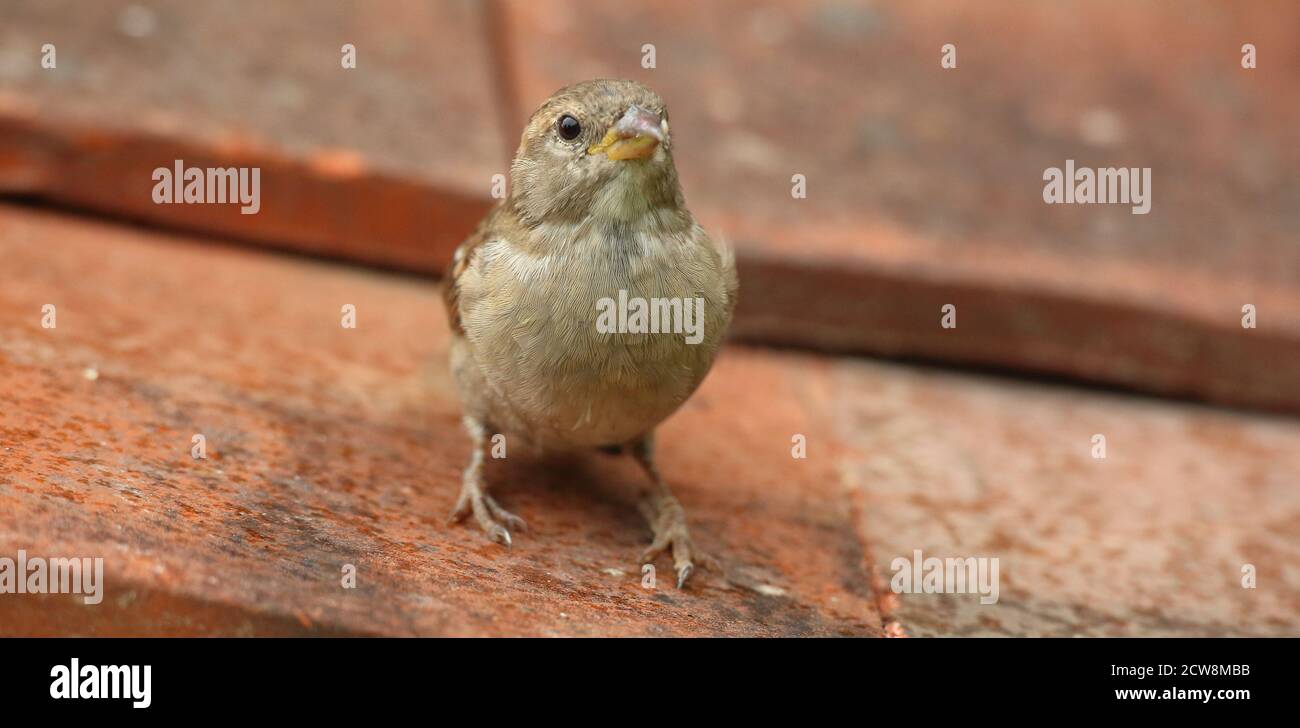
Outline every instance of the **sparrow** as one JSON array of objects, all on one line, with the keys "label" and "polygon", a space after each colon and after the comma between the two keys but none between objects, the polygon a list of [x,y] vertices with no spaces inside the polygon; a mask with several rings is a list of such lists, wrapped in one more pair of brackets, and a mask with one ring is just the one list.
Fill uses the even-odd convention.
[{"label": "sparrow", "polygon": [[[451,329],[450,364],[473,449],[450,520],[458,523],[471,515],[491,540],[509,546],[512,532],[525,530],[525,521],[502,507],[488,492],[484,474],[485,456],[496,434],[540,452],[600,451],[631,454],[650,481],[639,502],[654,538],[640,558],[646,564],[669,552],[680,589],[699,565],[716,563],[695,548],[684,512],[655,465],[654,430],[692,395],[711,367],[732,317],[738,284],[732,253],[714,244],[688,211],[674,164],[668,114],[663,100],[646,85],[626,80],[592,80],[565,87],[546,100],[529,119],[511,166],[508,193],[455,252],[442,290]],[[694,337],[683,333],[679,312],[694,309],[703,331]],[[636,321],[636,302],[658,310],[657,327]],[[613,306],[628,316],[625,325],[612,326]]]}]

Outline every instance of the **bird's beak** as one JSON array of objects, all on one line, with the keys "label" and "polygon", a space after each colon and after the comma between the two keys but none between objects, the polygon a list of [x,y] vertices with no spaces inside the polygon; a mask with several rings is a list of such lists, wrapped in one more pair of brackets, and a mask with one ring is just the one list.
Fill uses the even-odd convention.
[{"label": "bird's beak", "polygon": [[589,154],[605,154],[609,159],[616,160],[644,159],[654,153],[657,146],[665,140],[665,124],[659,115],[633,105],[608,131],[601,141],[587,150]]}]

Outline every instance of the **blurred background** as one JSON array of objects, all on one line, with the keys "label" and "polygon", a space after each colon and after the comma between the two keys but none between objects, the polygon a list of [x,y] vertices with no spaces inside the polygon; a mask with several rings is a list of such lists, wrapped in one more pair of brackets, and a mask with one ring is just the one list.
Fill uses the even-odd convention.
[{"label": "blurred background", "polygon": [[[1300,6],[1293,2],[610,2],[594,1],[168,2],[0,0],[0,284],[4,322],[0,381],[14,397],[0,420],[12,471],[0,488],[14,502],[0,540],[123,552],[117,573],[153,611],[16,607],[19,632],[262,632],[501,633],[640,633],[1193,634],[1294,632],[1300,607],[1296,482],[1300,429]],[[636,574],[634,521],[579,526],[584,502],[560,485],[515,497],[557,515],[571,558],[515,550],[506,566],[464,535],[435,528],[465,452],[445,371],[419,372],[446,354],[439,304],[429,284],[491,204],[492,176],[505,173],[527,115],[558,87],[594,77],[637,78],[660,92],[672,112],[676,162],[695,217],[738,251],[742,292],[730,350],[675,436],[686,455],[673,480],[726,480],[741,490],[700,491],[698,508],[743,597],[713,594],[715,607],[647,608],[632,584],[575,587],[610,570]],[[920,547],[1020,559],[1000,612],[885,594],[890,557]],[[261,168],[261,212],[243,216],[236,205],[154,205],[152,169],[185,165]],[[1151,213],[1135,216],[1128,205],[1044,205],[1043,171],[1069,161],[1081,167],[1151,167]],[[315,576],[346,557],[384,564],[366,603],[347,602]],[[790,432],[823,431],[817,471],[788,463]],[[188,440],[205,427],[223,472],[193,472]],[[1285,588],[1259,597],[1235,584],[1247,560]],[[1129,434],[1100,474],[1088,448],[1101,431]],[[359,306],[358,337],[338,338],[339,304]],[[717,432],[741,433],[768,455],[732,452]],[[57,337],[39,325],[47,301],[64,302]],[[770,404],[735,411],[757,387],[773,393]],[[264,578],[224,581],[233,560]],[[483,571],[510,571],[509,586],[481,584]],[[957,328],[939,326],[944,305],[956,305]],[[954,45],[956,68],[942,68],[943,45]],[[1245,43],[1256,47],[1255,69],[1242,68]],[[56,47],[56,67],[42,67],[45,43]],[[355,68],[342,67],[345,43],[355,47]],[[795,174],[806,180],[806,198],[791,195]],[[1242,328],[1245,305],[1256,310],[1256,328]]]},{"label": "blurred background", "polygon": [[[492,175],[505,172],[526,116],[555,89],[578,80],[603,76],[641,79],[663,94],[678,122],[678,163],[691,207],[707,228],[735,243],[750,274],[737,328],[741,338],[833,350],[907,356],[1060,375],[1151,391],[1293,412],[1300,409],[1297,284],[1300,280],[1300,113],[1294,3],[1002,3],[732,2],[648,3],[394,2],[256,3],[5,2],[0,63],[4,132],[0,189],[60,206],[419,273],[437,273],[489,203]],[[200,166],[238,160],[265,166],[265,210],[250,217],[229,206],[155,206],[147,193],[158,159],[183,156]],[[1045,205],[1042,172],[1069,159],[1084,167],[1151,167],[1154,200],[1149,215],[1132,215],[1127,205]],[[931,325],[941,304],[978,303],[987,313],[978,325],[942,332]],[[55,70],[40,65],[39,38],[63,40]],[[1244,303],[1257,306],[1259,329],[1243,342],[1239,322]],[[356,69],[340,67],[343,44],[358,48]],[[1271,374],[1251,368],[1262,354],[1284,368]],[[941,46],[953,44],[957,68],[941,68]],[[1257,48],[1257,68],[1241,67],[1245,42]],[[790,195],[796,173],[806,178],[807,198]]]}]

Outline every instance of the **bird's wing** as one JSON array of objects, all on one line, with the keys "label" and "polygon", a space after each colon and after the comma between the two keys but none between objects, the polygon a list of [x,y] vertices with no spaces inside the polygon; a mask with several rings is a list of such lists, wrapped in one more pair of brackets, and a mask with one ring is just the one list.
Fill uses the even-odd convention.
[{"label": "bird's wing", "polygon": [[713,249],[718,257],[718,264],[723,280],[723,284],[726,297],[727,315],[727,321],[731,320],[736,304],[739,284],[735,261],[734,250],[727,240],[722,238],[712,239],[697,225],[698,234],[704,238],[703,243]]},{"label": "bird's wing", "polygon": [[734,249],[724,241],[720,253],[724,283],[728,299],[728,321],[734,313],[737,301],[739,284],[736,266]]},{"label": "bird's wing", "polygon": [[470,265],[475,251],[490,238],[490,231],[495,227],[494,223],[503,209],[500,205],[489,212],[470,235],[459,245],[455,252],[443,281],[443,297],[449,324],[453,334],[460,335],[464,334],[459,305],[460,289],[460,278]]}]

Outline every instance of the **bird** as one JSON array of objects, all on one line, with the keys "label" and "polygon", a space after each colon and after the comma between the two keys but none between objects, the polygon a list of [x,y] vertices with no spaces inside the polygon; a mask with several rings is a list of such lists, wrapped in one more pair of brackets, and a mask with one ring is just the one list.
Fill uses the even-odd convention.
[{"label": "bird", "polygon": [[731,247],[714,243],[688,210],[674,162],[668,111],[660,96],[641,82],[596,78],[555,91],[529,118],[510,168],[508,192],[455,251],[442,290],[451,330],[450,368],[462,406],[462,421],[473,447],[449,521],[456,524],[472,516],[489,539],[508,547],[526,521],[502,507],[486,487],[485,462],[490,441],[498,434],[542,453],[605,452],[631,455],[649,482],[638,501],[653,538],[641,556],[643,565],[670,554],[679,590],[698,567],[716,566],[717,560],[699,550],[690,536],[684,509],[662,477],[656,461],[655,429],[691,396],[711,368],[732,319],[739,284]]}]

